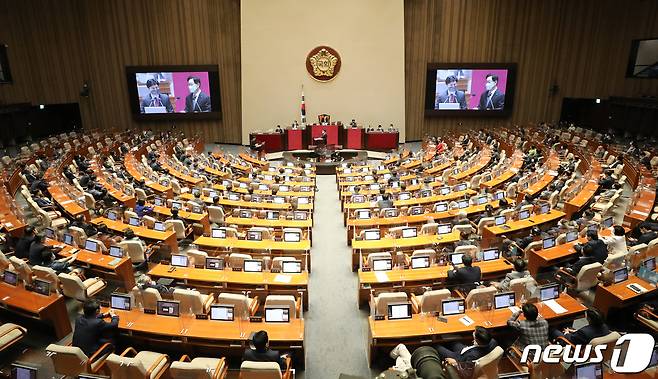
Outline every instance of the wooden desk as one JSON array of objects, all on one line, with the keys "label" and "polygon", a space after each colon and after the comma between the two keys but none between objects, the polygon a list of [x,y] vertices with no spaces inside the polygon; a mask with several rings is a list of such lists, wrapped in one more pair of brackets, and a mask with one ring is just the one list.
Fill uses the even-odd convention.
[{"label": "wooden desk", "polygon": [[136,204],[136,200],[135,196],[131,196],[123,192],[123,190],[118,190],[114,187],[106,180],[104,171],[98,165],[95,160],[90,160],[91,165],[90,166],[96,176],[97,181],[107,190],[108,194],[128,208],[134,208]]},{"label": "wooden desk", "polygon": [[124,156],[124,166],[129,175],[138,181],[145,180],[145,185],[166,198],[173,198],[173,190],[171,186],[165,186],[146,177],[137,169],[137,165],[141,164],[136,159],[132,151]]},{"label": "wooden desk", "polygon": [[631,229],[638,225],[639,223],[647,220],[652,211],[656,197],[656,179],[649,176],[643,176],[640,182],[641,187],[639,191],[635,196],[632,205],[628,208],[624,218],[624,226]]},{"label": "wooden desk", "polygon": [[170,246],[172,254],[178,252],[178,246],[175,232],[171,230],[162,232],[151,229],[141,226],[132,226],[119,221],[114,221],[104,217],[98,217],[91,221],[94,225],[105,224],[110,229],[120,233],[122,233],[127,229],[132,229],[136,236],[137,236],[148,241],[159,241]]},{"label": "wooden desk", "polygon": [[[512,313],[508,308],[490,311],[467,310],[466,314],[475,322],[467,327],[459,320],[463,315],[447,316],[447,323],[439,322],[436,317],[414,314],[412,319],[398,320],[382,320],[376,321],[369,316],[368,358],[371,366],[378,354],[387,353],[400,342],[404,342],[411,351],[421,345],[434,345],[456,339],[472,340],[472,333],[476,326],[483,326],[494,333],[498,332],[504,333],[508,328],[506,323]],[[554,325],[579,318],[584,314],[587,308],[578,301],[566,294],[562,294],[556,301],[568,311],[561,314],[557,314],[541,303],[536,304],[540,313],[550,324]]]},{"label": "wooden desk", "polygon": [[54,328],[56,339],[62,339],[72,332],[71,324],[66,307],[64,296],[54,293],[48,296],[41,295],[34,292],[28,291],[20,284],[17,286],[12,286],[0,281],[0,305],[5,309],[13,313],[17,313],[27,317],[51,323]]},{"label": "wooden desk", "polygon": [[312,231],[313,221],[309,214],[309,218],[305,220],[292,220],[284,219],[272,220],[257,218],[244,218],[231,216],[224,219],[227,225],[237,225],[239,230],[243,231],[253,227],[261,227],[272,228],[281,233],[284,228],[299,228],[306,233],[307,237],[311,242],[312,247]]},{"label": "wooden desk", "polygon": [[517,149],[512,157],[512,162],[509,168],[501,174],[495,177],[488,181],[479,183],[481,188],[496,188],[504,184],[518,173],[523,164],[523,153],[518,150]]},{"label": "wooden desk", "polygon": [[[226,198],[220,198],[219,204],[229,209],[238,208],[260,209],[273,210],[289,210],[291,207],[290,203],[284,203],[280,204],[276,203],[261,202],[257,202],[238,200],[230,200]],[[299,210],[313,210],[313,203],[308,204],[301,204],[296,208]],[[186,193],[179,196],[186,200],[191,200],[195,197],[190,193]],[[212,204],[213,202],[212,198],[208,197],[202,196],[203,201],[208,204]]]},{"label": "wooden desk", "polygon": [[[190,222],[202,224],[206,233],[210,233],[210,227],[209,216],[207,212],[200,213],[196,213],[182,210],[179,209],[178,216]],[[147,206],[152,207],[154,213],[167,217],[171,217],[172,213],[170,208],[163,206],[157,206],[153,204],[147,204]]]},{"label": "wooden desk", "polygon": [[[453,268],[449,265],[441,266],[435,265],[428,268],[416,269],[395,269],[388,271],[358,271],[359,283],[359,304],[364,305],[368,302],[371,290],[390,290],[401,291],[412,293],[421,294],[424,287],[430,287],[434,289],[444,288],[447,278],[447,273]],[[482,276],[483,280],[491,280],[499,278],[512,271],[513,265],[503,258],[495,260],[474,262],[473,265],[481,268]],[[383,273],[386,277],[386,280],[380,280]]]},{"label": "wooden desk", "polygon": [[205,293],[213,293],[218,294],[222,292],[242,293],[248,291],[252,292],[250,296],[259,296],[264,302],[266,295],[293,295],[298,298],[301,294],[305,310],[308,310],[308,271],[297,274],[286,274],[266,272],[258,273],[235,271],[229,269],[221,270],[214,270],[202,268],[186,267],[177,267],[173,272],[169,272],[171,265],[157,264],[149,271],[149,275],[155,279],[160,278],[170,278],[189,287],[198,289]]},{"label": "wooden desk", "polygon": [[241,356],[250,343],[251,334],[260,330],[267,331],[271,348],[285,352],[290,352],[294,362],[293,367],[303,369],[305,356],[304,347],[304,319],[294,319],[287,323],[252,323],[246,320],[237,320],[232,322],[197,319],[193,316],[185,314],[180,317],[159,316],[152,314],[144,314],[140,309],[134,309],[130,311],[114,310],[119,317],[119,330],[122,337],[126,337],[131,345],[139,341],[146,346],[161,344],[175,351],[186,352],[192,351],[213,352],[218,356],[230,355],[235,357]]},{"label": "wooden desk", "polygon": [[81,206],[76,200],[71,198],[69,193],[65,191],[66,190],[58,185],[49,185],[48,190],[54,202],[58,204],[64,211],[66,213],[72,217],[76,218],[81,215],[83,216],[86,221],[89,221],[90,215],[89,210]]},{"label": "wooden desk", "polygon": [[[598,308],[606,317],[612,308],[624,308],[644,301],[656,295],[656,286],[634,275],[629,275],[628,280],[623,282],[606,286],[599,284],[596,288],[596,294],[594,302],[594,307]],[[639,294],[626,287],[632,283],[638,284],[649,291]]]},{"label": "wooden desk", "polygon": [[[81,248],[77,248],[78,251],[75,262],[76,266],[84,267],[104,278],[109,278],[120,281],[128,292],[135,286],[135,279],[131,260],[127,257],[122,258],[117,264],[110,264],[115,258],[101,253],[85,250]],[[49,246],[65,246],[57,254],[64,257],[71,256],[76,248],[51,239],[46,239],[45,244]]]},{"label": "wooden desk", "polygon": [[[14,199],[10,198],[7,193],[4,197],[0,192],[0,229],[5,229],[8,233],[17,238],[23,236],[23,231],[26,225],[15,213],[14,215],[11,205],[15,203]],[[0,185],[5,185],[2,182]]]},{"label": "wooden desk", "polygon": [[557,221],[563,217],[564,217],[565,213],[552,208],[548,213],[537,215],[533,215],[526,219],[520,220],[508,221],[506,224],[498,226],[488,226],[483,229],[483,236],[484,247],[488,247],[495,239],[504,235],[511,236],[530,229],[535,226],[540,227],[549,223]]},{"label": "wooden desk", "polygon": [[362,252],[364,256],[370,253],[380,251],[391,251],[412,250],[435,244],[443,244],[454,243],[460,239],[460,233],[457,231],[452,231],[451,233],[440,235],[435,234],[419,235],[413,238],[397,238],[385,237],[378,240],[352,240],[352,263],[353,271],[356,272],[360,266],[360,256]]}]

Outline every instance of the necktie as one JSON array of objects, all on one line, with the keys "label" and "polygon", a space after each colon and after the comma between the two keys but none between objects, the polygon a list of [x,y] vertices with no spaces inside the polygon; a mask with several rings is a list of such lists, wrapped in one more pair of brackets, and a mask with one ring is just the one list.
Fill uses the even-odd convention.
[{"label": "necktie", "polygon": [[455,98],[454,94],[450,94],[449,101],[451,103],[455,103]]}]

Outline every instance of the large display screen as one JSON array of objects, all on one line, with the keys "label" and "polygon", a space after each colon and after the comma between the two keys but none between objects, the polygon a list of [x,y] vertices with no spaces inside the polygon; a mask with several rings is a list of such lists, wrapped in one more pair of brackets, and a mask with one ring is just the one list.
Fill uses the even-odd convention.
[{"label": "large display screen", "polygon": [[135,118],[145,120],[192,118],[220,118],[221,108],[219,88],[219,76],[217,66],[132,66],[126,68],[130,103]]},{"label": "large display screen", "polygon": [[429,64],[427,71],[427,82],[425,108],[427,115],[464,114],[495,116],[504,116],[510,114],[513,106],[513,95],[516,66],[512,64],[473,64],[455,63],[453,64]]}]

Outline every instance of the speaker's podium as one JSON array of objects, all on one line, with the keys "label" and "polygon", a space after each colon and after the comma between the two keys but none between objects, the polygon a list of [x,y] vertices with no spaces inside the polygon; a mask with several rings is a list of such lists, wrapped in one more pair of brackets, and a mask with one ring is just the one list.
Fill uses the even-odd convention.
[{"label": "speaker's podium", "polygon": [[285,136],[287,144],[287,150],[299,150],[303,149],[304,143],[303,144],[304,136],[304,129],[285,129]]},{"label": "speaker's podium", "polygon": [[310,131],[310,138],[306,139],[313,144],[317,146],[316,142],[318,138],[321,138],[323,131],[326,131],[327,137],[326,145],[342,145],[341,137],[341,133],[343,129],[342,124],[330,123],[330,116],[326,114],[318,115],[318,123],[311,125],[306,129]]}]

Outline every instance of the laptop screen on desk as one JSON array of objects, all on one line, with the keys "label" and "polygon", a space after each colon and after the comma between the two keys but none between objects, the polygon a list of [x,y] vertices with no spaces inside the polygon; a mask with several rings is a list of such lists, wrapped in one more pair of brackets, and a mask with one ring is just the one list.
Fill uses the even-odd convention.
[{"label": "laptop screen on desk", "polygon": [[11,379],[37,379],[37,375],[38,369],[34,367],[31,367],[18,364],[12,363],[11,368]]},{"label": "laptop screen on desk", "polygon": [[164,232],[165,230],[165,224],[163,222],[157,221],[154,224],[154,230]]},{"label": "laptop screen on desk", "polygon": [[134,226],[139,226],[139,219],[135,217],[130,217],[129,220],[129,225]]},{"label": "laptop screen on desk", "polygon": [[542,242],[543,249],[546,249],[551,248],[555,246],[555,238],[553,237],[550,237],[543,239],[543,244]]},{"label": "laptop screen on desk", "polygon": [[285,203],[285,199],[284,197],[276,196],[272,198],[272,202],[275,204],[283,204]]},{"label": "laptop screen on desk", "polygon": [[120,246],[110,246],[109,251],[109,255],[116,258],[123,258],[123,252]]},{"label": "laptop screen on desk", "polygon": [[211,237],[214,238],[226,238],[226,230],[216,228],[211,230]]},{"label": "laptop screen on desk", "polygon": [[286,242],[300,242],[301,238],[301,234],[298,232],[285,232],[283,236],[283,240]]},{"label": "laptop screen on desk", "polygon": [[466,190],[466,184],[460,184],[455,187],[455,191],[457,192]]},{"label": "laptop screen on desk", "polygon": [[49,296],[50,294],[50,287],[51,283],[48,281],[43,280],[39,279],[34,279],[34,290],[35,292],[45,296]]},{"label": "laptop screen on desk", "polygon": [[280,187],[279,185],[279,190],[277,191],[282,192],[288,192],[290,189],[290,187],[286,185],[281,185]]},{"label": "laptop screen on desk", "polygon": [[302,262],[300,261],[283,261],[282,264],[282,270],[280,270],[284,273],[301,273],[302,271]]},{"label": "laptop screen on desk", "polygon": [[432,196],[432,191],[428,189],[423,189],[425,190],[420,191],[420,196],[423,197],[428,197]]},{"label": "laptop screen on desk", "polygon": [[89,251],[96,252],[98,249],[98,244],[94,241],[87,239],[85,243],[85,247],[84,249]]},{"label": "laptop screen on desk", "polygon": [[128,311],[131,309],[131,299],[129,295],[116,294],[112,294],[111,296],[110,303],[110,307],[113,309]]},{"label": "laptop screen on desk", "polygon": [[117,220],[117,216],[116,212],[112,211],[109,211],[107,214],[108,219],[113,220],[111,221],[115,221]]},{"label": "laptop screen on desk", "polygon": [[440,203],[437,203],[435,206],[435,211],[438,212],[444,212],[448,210],[448,204],[444,202]]},{"label": "laptop screen on desk", "polygon": [[459,210],[460,209],[467,208],[469,205],[469,201],[467,200],[460,200],[458,203]]},{"label": "laptop screen on desk", "polygon": [[182,208],[182,203],[175,201],[173,201],[171,207],[173,209],[177,209],[181,210]]},{"label": "laptop screen on desk", "polygon": [[531,213],[527,210],[526,210],[519,212],[519,216],[518,218],[519,220],[523,220],[529,218],[530,214]]},{"label": "laptop screen on desk", "polygon": [[628,270],[626,267],[622,268],[621,268],[614,271],[614,284],[619,283],[627,280],[628,278]]},{"label": "laptop screen on desk", "polygon": [[303,211],[295,211],[294,214],[294,219],[297,220],[306,220],[307,218],[307,213]]},{"label": "laptop screen on desk", "polygon": [[483,260],[486,261],[494,260],[498,259],[500,255],[498,249],[486,249],[488,250],[483,250]]},{"label": "laptop screen on desk", "polygon": [[180,303],[177,301],[157,301],[157,315],[169,316],[178,317],[179,315],[179,311]]},{"label": "laptop screen on desk", "polygon": [[56,238],[55,231],[51,228],[45,228],[45,234],[47,238],[54,239]]},{"label": "laptop screen on desk", "polygon": [[430,257],[424,256],[420,256],[422,257],[412,257],[411,260],[411,268],[413,269],[426,268],[430,267]]},{"label": "laptop screen on desk", "polygon": [[441,189],[440,187],[440,191],[439,189],[441,195],[446,195],[450,193],[451,191],[449,187],[442,187]]},{"label": "laptop screen on desk", "polygon": [[229,193],[228,195],[228,199],[231,201],[239,201],[240,197],[240,195],[236,193]]},{"label": "laptop screen on desk", "polygon": [[73,246],[74,244],[74,240],[73,235],[66,233],[63,236],[63,242],[68,245]]},{"label": "laptop screen on desk", "polygon": [[603,220],[602,224],[604,228],[610,228],[613,224],[613,218],[611,217],[607,217],[607,218]]},{"label": "laptop screen on desk", "polygon": [[568,243],[576,240],[577,238],[578,240],[578,232],[576,231],[571,231],[566,234],[565,241]]},{"label": "laptop screen on desk", "polygon": [[278,220],[279,218],[279,212],[277,211],[267,211],[267,219],[270,220]]},{"label": "laptop screen on desk", "polygon": [[592,363],[588,364],[584,364],[576,366],[573,378],[576,379],[603,379],[603,369],[601,363]]},{"label": "laptop screen on desk", "polygon": [[17,273],[7,270],[5,270],[3,276],[3,281],[8,284],[15,286],[17,284],[18,278]]},{"label": "laptop screen on desk", "polygon": [[650,271],[655,271],[656,267],[656,259],[654,256],[643,261],[643,265]]},{"label": "laptop screen on desk", "polygon": [[384,271],[391,270],[392,268],[392,259],[373,259],[372,261],[373,265],[372,269],[374,270],[372,271]]},{"label": "laptop screen on desk", "polygon": [[442,301],[442,314],[445,316],[450,315],[461,314],[465,312],[465,299],[457,299],[455,300],[446,300]]},{"label": "laptop screen on desk", "polygon": [[486,196],[482,196],[478,198],[477,199],[477,204],[481,205],[487,203],[487,198]]},{"label": "laptop screen on desk", "polygon": [[265,322],[289,322],[289,308],[285,308],[265,307]]},{"label": "laptop screen on desk", "polygon": [[500,200],[504,198],[505,193],[503,191],[499,191],[495,193],[493,197],[494,200]]},{"label": "laptop screen on desk", "polygon": [[451,224],[440,224],[439,226],[438,224],[437,233],[440,235],[447,234],[451,233],[451,228],[452,228]]},{"label": "laptop screen on desk", "polygon": [[171,264],[172,266],[181,267],[188,267],[188,257],[185,255],[178,255],[172,254],[171,257]]},{"label": "laptop screen on desk", "polygon": [[423,207],[417,206],[413,207],[412,206],[409,210],[409,213],[412,215],[419,215],[424,213],[424,211]]},{"label": "laptop screen on desk", "polygon": [[507,293],[503,293],[494,295],[494,299],[495,309],[500,309],[509,307],[515,305],[515,293],[513,292],[509,292]]},{"label": "laptop screen on desk", "polygon": [[506,223],[506,217],[504,216],[497,216],[495,219],[495,225],[498,226],[502,225]]},{"label": "laptop screen on desk", "polygon": [[223,270],[224,268],[224,259],[222,258],[211,257],[207,257],[205,261],[205,267],[208,269],[219,270]]},{"label": "laptop screen on desk", "polygon": [[223,321],[234,321],[234,306],[230,305],[211,305],[210,310],[210,320]]},{"label": "laptop screen on desk", "polygon": [[550,285],[542,287],[541,286],[539,290],[540,294],[540,301],[544,301],[556,299],[559,297],[559,284],[553,284],[555,285]]},{"label": "laptop screen on desk", "polygon": [[302,205],[309,204],[309,198],[307,197],[298,197],[297,199],[298,205]]},{"label": "laptop screen on desk", "polygon": [[464,253],[454,253],[449,255],[450,259],[451,262],[456,265],[458,264],[462,264]]},{"label": "laptop screen on desk", "polygon": [[398,197],[399,200],[407,200],[411,198],[411,194],[408,192],[403,192],[399,194]]},{"label": "laptop screen on desk", "polygon": [[261,241],[262,239],[262,232],[260,231],[247,231],[246,239],[250,241]]},{"label": "laptop screen on desk", "polygon": [[410,303],[405,303],[401,304],[388,304],[388,319],[390,320],[407,319],[412,318],[412,312]]},{"label": "laptop screen on desk", "polygon": [[245,259],[243,263],[243,268],[244,272],[262,272],[263,268],[262,267],[262,261],[260,260],[253,260]]},{"label": "laptop screen on desk", "polygon": [[378,230],[366,230],[364,234],[364,239],[367,240],[379,240],[380,238],[380,231]]},{"label": "laptop screen on desk", "polygon": [[242,218],[251,218],[252,216],[252,212],[249,210],[240,210],[239,213],[239,217]]}]

